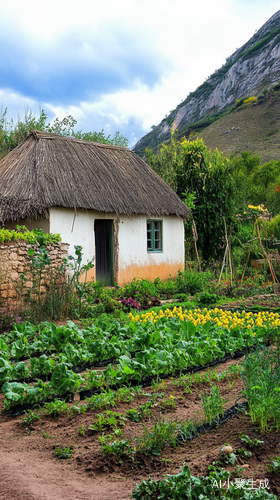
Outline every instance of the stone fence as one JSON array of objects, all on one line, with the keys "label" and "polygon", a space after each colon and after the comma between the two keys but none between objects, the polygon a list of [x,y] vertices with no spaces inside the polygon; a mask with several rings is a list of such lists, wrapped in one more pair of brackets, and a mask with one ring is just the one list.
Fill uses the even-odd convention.
[{"label": "stone fence", "polygon": [[[28,292],[34,290],[34,281],[36,274],[33,267],[32,260],[29,254],[29,249],[34,249],[34,257],[39,254],[39,245],[29,245],[26,241],[19,240],[15,241],[0,243],[0,307],[11,306],[17,306]],[[55,272],[62,264],[64,259],[68,257],[68,249],[69,245],[64,243],[51,243],[46,247],[51,263],[43,267],[40,285],[40,293],[44,296],[46,292],[46,288]]]}]

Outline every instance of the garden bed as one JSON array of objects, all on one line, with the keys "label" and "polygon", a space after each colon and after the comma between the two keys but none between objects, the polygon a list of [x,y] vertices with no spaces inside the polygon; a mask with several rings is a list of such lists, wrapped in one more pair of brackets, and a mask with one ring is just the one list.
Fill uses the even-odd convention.
[{"label": "garden bed", "polygon": [[[17,448],[20,456],[28,454],[32,470],[38,453],[47,465],[46,472],[51,463],[56,463],[56,473],[59,482],[63,480],[63,476],[75,478],[77,474],[81,481],[88,485],[89,477],[94,484],[98,483],[112,487],[112,481],[115,486],[113,497],[117,499],[129,499],[132,488],[136,481],[142,480],[150,476],[155,480],[167,473],[177,474],[183,462],[187,463],[193,475],[207,475],[207,467],[214,461],[218,460],[221,447],[228,441],[236,449],[243,447],[239,436],[241,432],[265,442],[255,449],[251,458],[245,461],[239,458],[237,463],[240,467],[245,463],[249,465],[243,472],[244,478],[268,479],[272,493],[280,494],[280,477],[268,473],[265,466],[275,454],[280,454],[280,444],[279,433],[259,433],[257,426],[251,424],[250,418],[243,412],[216,428],[178,446],[166,447],[159,456],[141,454],[137,451],[133,462],[127,457],[121,460],[115,456],[104,456],[100,451],[99,437],[101,432],[86,432],[85,436],[79,435],[77,431],[84,425],[86,430],[101,411],[105,414],[106,408],[100,410],[88,411],[84,414],[70,417],[66,414],[60,415],[56,420],[42,413],[40,420],[25,428],[20,417],[11,419],[3,414],[0,422],[2,449],[2,455]],[[193,385],[191,394],[186,393],[184,389],[175,385],[174,380],[166,379],[157,386],[157,393],[164,393],[167,401],[171,394],[176,401],[173,411],[162,406],[162,398],[157,399],[151,409],[151,416],[144,419],[143,424],[150,429],[161,413],[165,420],[199,420],[203,418],[199,395],[211,388],[207,382],[198,382]],[[234,404],[242,387],[241,378],[228,375],[226,379],[216,383],[226,401],[224,409],[228,408]],[[136,408],[146,403],[150,396],[136,396],[133,402],[121,402],[112,407],[107,408],[123,415],[131,408]],[[123,439],[133,439],[142,435],[143,428],[141,422],[134,422],[127,420],[123,433]],[[61,461],[53,457],[53,451],[57,444],[62,448],[73,444],[75,452],[70,459]],[[238,365],[243,359],[234,361],[230,360],[218,367],[217,372],[224,372],[232,365]],[[98,498],[98,493],[93,497],[89,491],[82,496],[87,500]],[[125,494],[123,490],[124,481],[130,485]],[[77,395],[69,408],[77,403]],[[233,470],[236,466],[225,467],[229,470]]]},{"label": "garden bed", "polygon": [[[2,356],[2,392],[0,398],[0,437],[2,448],[0,458],[6,463],[5,454],[11,453],[32,464],[33,480],[26,464],[30,484],[26,490],[13,491],[15,486],[4,481],[5,500],[20,498],[31,500],[59,498],[54,492],[48,497],[33,492],[38,482],[37,477],[45,476],[56,467],[55,489],[59,486],[61,498],[68,498],[68,492],[61,492],[61,484],[66,476],[69,482],[75,478],[77,495],[71,498],[90,500],[100,498],[129,499],[137,481],[152,477],[154,481],[168,474],[177,474],[184,463],[188,465],[193,476],[208,475],[208,466],[220,460],[220,449],[229,442],[235,451],[248,446],[241,441],[240,432],[261,442],[246,459],[236,451],[235,464],[221,463],[225,470],[231,471],[233,481],[240,473],[244,479],[269,480],[270,492],[280,494],[278,476],[269,472],[266,467],[274,456],[280,455],[280,441],[278,432],[269,432],[265,423],[261,433],[256,422],[252,425],[252,393],[244,381],[246,363],[242,354],[252,352],[263,363],[262,353],[269,353],[265,345],[277,339],[280,318],[277,314],[234,314],[216,309],[186,311],[176,308],[171,311],[145,313],[138,318],[130,316],[130,324],[100,321],[82,331],[73,322],[64,327],[45,323],[37,328],[25,323],[1,338]],[[93,351],[92,344],[97,349],[94,353],[95,361],[108,359],[108,352],[115,352],[114,364],[101,370],[89,369],[78,374],[72,368],[83,366]],[[20,377],[37,376],[46,374],[49,381],[24,384]],[[31,409],[22,416],[11,417],[18,404],[27,404]],[[19,359],[25,353],[29,358],[24,362],[9,365],[9,356]],[[31,357],[33,352],[38,352],[38,346],[49,354],[37,359]],[[73,393],[73,400],[67,403],[61,400],[66,391]],[[38,465],[46,463],[46,470],[39,473]],[[16,374],[19,382],[14,385],[11,381]],[[90,380],[93,390],[87,395]],[[229,360],[224,355],[230,352]]]}]

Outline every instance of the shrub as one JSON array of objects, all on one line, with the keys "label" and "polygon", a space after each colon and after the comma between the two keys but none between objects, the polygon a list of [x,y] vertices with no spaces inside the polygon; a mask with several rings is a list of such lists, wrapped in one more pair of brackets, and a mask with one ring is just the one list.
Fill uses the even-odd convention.
[{"label": "shrub", "polygon": [[140,449],[142,453],[149,455],[159,455],[166,445],[168,446],[171,445],[175,446],[177,439],[177,429],[178,425],[176,421],[171,421],[165,422],[164,418],[159,417],[150,430],[143,424],[144,432],[143,436],[141,438],[137,438],[140,444]]},{"label": "shrub", "polygon": [[44,233],[40,228],[30,231],[24,226],[17,225],[16,230],[0,229],[0,242],[7,242],[19,240],[25,241],[30,244],[37,244],[41,246],[45,246],[51,243],[56,243],[61,241],[61,238],[59,234]]},{"label": "shrub", "polygon": [[244,104],[256,102],[257,101],[257,97],[251,96],[253,97],[250,97],[244,100]]}]

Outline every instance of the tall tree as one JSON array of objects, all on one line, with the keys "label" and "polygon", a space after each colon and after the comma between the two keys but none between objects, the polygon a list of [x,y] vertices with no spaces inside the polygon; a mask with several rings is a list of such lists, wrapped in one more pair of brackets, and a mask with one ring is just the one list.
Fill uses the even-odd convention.
[{"label": "tall tree", "polygon": [[193,217],[196,224],[198,236],[198,247],[204,259],[218,258],[222,255],[225,243],[225,236],[224,217],[228,227],[235,225],[235,185],[232,174],[232,168],[229,161],[221,152],[208,150],[202,139],[191,141],[184,140],[180,143],[173,132],[170,144],[163,144],[158,154],[154,155],[151,151],[146,151],[150,166],[170,185],[183,201],[192,193],[194,202]]}]

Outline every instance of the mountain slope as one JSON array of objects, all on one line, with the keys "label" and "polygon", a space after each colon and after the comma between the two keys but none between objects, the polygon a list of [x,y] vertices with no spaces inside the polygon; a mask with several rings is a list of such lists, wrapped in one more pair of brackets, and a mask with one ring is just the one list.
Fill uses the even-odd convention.
[{"label": "mountain slope", "polygon": [[221,150],[227,156],[249,150],[259,155],[262,163],[272,160],[279,160],[280,156],[280,85],[278,90],[272,90],[266,95],[255,103],[249,104],[244,104],[232,112],[221,118],[198,134],[204,141],[208,148]]},{"label": "mountain slope", "polygon": [[258,30],[250,40],[227,59],[226,63],[193,92],[165,118],[148,134],[141,138],[135,146],[133,150],[139,154],[143,153],[146,147],[154,149],[161,143],[170,138],[170,128],[176,129],[187,134],[191,124],[204,120],[233,106],[237,99],[247,96],[256,96],[263,90],[280,81],[280,11],[278,11]]}]

